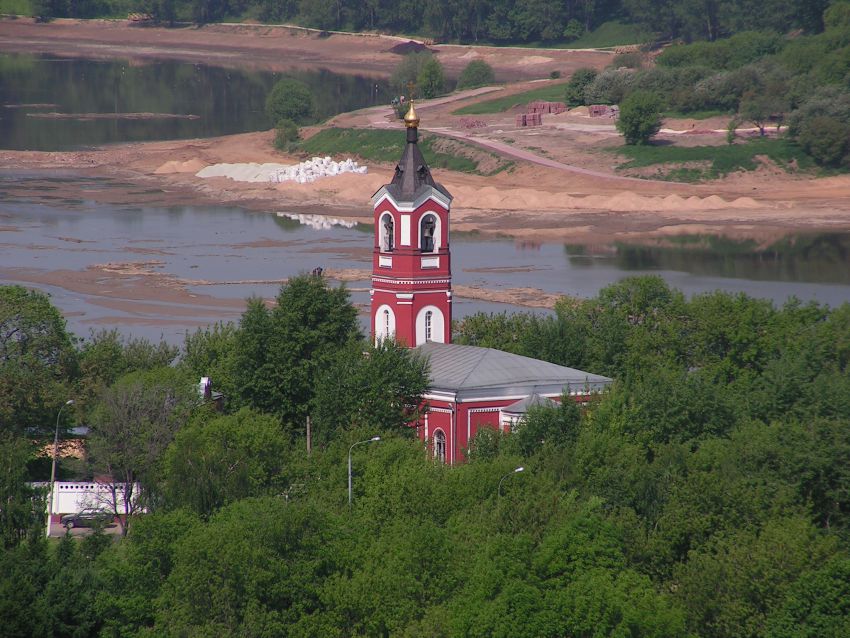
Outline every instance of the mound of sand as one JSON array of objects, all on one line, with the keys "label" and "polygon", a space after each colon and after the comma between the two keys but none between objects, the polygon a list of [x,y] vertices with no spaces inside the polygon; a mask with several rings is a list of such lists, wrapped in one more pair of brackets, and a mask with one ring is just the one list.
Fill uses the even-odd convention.
[{"label": "mound of sand", "polygon": [[156,174],[195,173],[199,172],[207,166],[204,162],[197,158],[193,158],[193,159],[182,162],[175,160],[168,161],[163,164],[153,172]]}]

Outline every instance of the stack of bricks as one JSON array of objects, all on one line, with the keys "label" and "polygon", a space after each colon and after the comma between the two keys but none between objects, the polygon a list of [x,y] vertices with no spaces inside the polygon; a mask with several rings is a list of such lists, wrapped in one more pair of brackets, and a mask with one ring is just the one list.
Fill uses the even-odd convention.
[{"label": "stack of bricks", "polygon": [[542,126],[542,113],[528,113],[526,114],[516,114],[516,126],[521,127]]},{"label": "stack of bricks", "polygon": [[564,102],[554,102],[536,101],[528,104],[526,108],[526,113],[553,114],[557,114],[565,112],[567,108]]}]

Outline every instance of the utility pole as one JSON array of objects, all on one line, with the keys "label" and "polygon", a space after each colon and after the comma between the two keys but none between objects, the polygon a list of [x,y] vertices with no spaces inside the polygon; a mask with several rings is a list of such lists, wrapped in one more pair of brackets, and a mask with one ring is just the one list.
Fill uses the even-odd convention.
[{"label": "utility pole", "polygon": [[311,419],[309,415],[306,418],[306,441],[307,455],[310,456],[312,449],[312,442]]}]

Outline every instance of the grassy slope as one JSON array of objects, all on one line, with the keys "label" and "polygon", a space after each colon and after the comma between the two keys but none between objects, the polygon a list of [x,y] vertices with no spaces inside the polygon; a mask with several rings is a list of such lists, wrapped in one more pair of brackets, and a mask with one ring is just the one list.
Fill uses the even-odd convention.
[{"label": "grassy slope", "polygon": [[754,158],[758,155],[765,155],[782,168],[787,168],[794,161],[799,169],[811,169],[814,165],[812,160],[794,143],[786,139],[772,139],[755,139],[748,142],[721,146],[678,147],[666,145],[653,145],[613,147],[608,150],[628,157],[630,160],[618,166],[619,170],[666,164],[681,164],[695,162],[710,162],[709,166],[705,168],[673,167],[666,171],[660,166],[660,174],[654,177],[676,181],[695,181],[717,178],[738,170],[755,170],[759,164]]},{"label": "grassy slope", "polygon": [[545,85],[540,88],[526,92],[479,102],[456,110],[452,113],[457,115],[488,114],[505,112],[518,105],[523,105],[535,100],[552,101],[564,101],[565,85],[564,81]]},{"label": "grassy slope", "polygon": [[651,39],[651,35],[647,34],[635,25],[621,23],[617,21],[610,21],[602,24],[594,31],[586,33],[578,39],[564,46],[563,48],[577,49],[584,48],[608,48],[622,45],[641,44]]},{"label": "grassy slope", "polygon": [[[387,161],[387,158],[397,158],[402,154],[405,142],[398,130],[383,130],[336,128],[329,128],[321,131],[299,145],[301,150],[316,155],[328,155],[345,154],[357,156],[365,160],[378,161]],[[430,167],[443,168],[460,172],[485,174],[480,171],[478,163],[474,159],[456,154],[449,154],[435,150],[434,143],[441,137],[425,133],[421,136],[419,146]],[[452,139],[452,143],[470,148],[471,154],[486,154],[495,158],[495,155]],[[486,173],[492,175],[511,166],[514,162],[500,161],[497,169]]]}]

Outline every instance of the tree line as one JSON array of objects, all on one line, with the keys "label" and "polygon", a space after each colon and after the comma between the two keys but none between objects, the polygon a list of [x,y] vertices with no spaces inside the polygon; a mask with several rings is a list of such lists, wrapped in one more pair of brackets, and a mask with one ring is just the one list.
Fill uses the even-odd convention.
[{"label": "tree line", "polygon": [[850,93],[846,87],[850,73],[850,3],[835,3],[822,14],[826,29],[822,33],[784,35],[771,31],[746,31],[712,42],[704,41],[667,47],[650,62],[646,54],[635,52],[618,55],[609,67],[599,72],[593,69],[578,69],[566,85],[565,100],[571,106],[590,104],[620,104],[629,107],[620,114],[632,117],[633,105],[639,112],[635,140],[643,143],[659,129],[662,112],[697,117],[704,114],[731,115],[728,138],[730,144],[734,142],[737,128],[743,125],[755,125],[763,136],[769,126],[787,126],[787,136],[799,145],[817,164],[827,167],[846,166],[850,160]]},{"label": "tree line", "polygon": [[[558,408],[536,408],[510,435],[483,430],[467,452],[469,463],[449,468],[435,462],[407,424],[416,419],[427,380],[427,362],[390,342],[375,346],[361,339],[348,293],[310,274],[293,279],[282,288],[274,306],[252,299],[240,322],[199,330],[179,348],[100,333],[81,341],[69,333],[46,296],[16,286],[0,287],[0,487],[3,542],[0,552],[0,613],[7,636],[498,636],[625,635],[793,638],[848,634],[850,589],[848,459],[850,444],[850,304],[835,308],[790,300],[780,308],[765,300],[719,292],[688,298],[656,277],[625,279],[585,301],[562,299],[551,317],[520,313],[471,316],[457,325],[456,342],[501,349],[612,376],[615,387],[581,409],[566,397]],[[103,533],[45,541],[43,497],[27,486],[47,469],[33,441],[51,438],[56,408],[70,396],[78,399],[66,418],[90,425],[88,462],[62,461],[62,475],[131,470],[149,514],[131,516],[126,538],[111,542]],[[228,399],[222,413],[199,401],[196,381],[207,374]],[[346,504],[346,466],[351,452],[355,471],[353,508]],[[313,452],[305,449],[307,415],[312,418]],[[378,434],[382,441],[350,450],[350,445]]]},{"label": "tree line", "polygon": [[447,0],[400,1],[324,0],[74,0],[34,0],[33,13],[45,17],[125,17],[128,11],[148,13],[163,22],[188,21],[203,23],[246,18],[257,19],[269,23],[293,23],[321,29],[417,34],[443,41],[510,43],[569,43],[609,21],[620,20],[642,29],[648,39],[716,40],[744,30],[770,30],[786,32],[798,29],[815,34],[823,29],[822,12],[836,0],[765,0],[755,5],[748,0],[570,0],[555,3],[538,0],[477,0],[466,2]]}]

